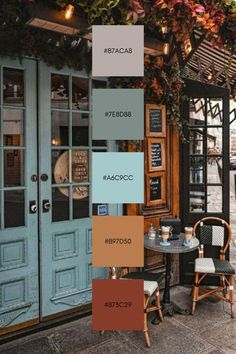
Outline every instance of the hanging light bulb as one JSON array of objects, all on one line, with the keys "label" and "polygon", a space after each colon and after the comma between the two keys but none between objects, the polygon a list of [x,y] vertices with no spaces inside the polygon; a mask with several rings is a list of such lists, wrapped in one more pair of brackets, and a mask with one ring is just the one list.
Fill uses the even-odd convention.
[{"label": "hanging light bulb", "polygon": [[167,22],[165,19],[161,24],[161,30],[163,34],[167,34],[168,33],[168,29]]},{"label": "hanging light bulb", "polygon": [[211,81],[213,77],[212,73],[210,72],[207,77],[208,80]]},{"label": "hanging light bulb", "polygon": [[187,38],[184,42],[184,50],[186,55],[189,55],[191,53],[192,49],[191,41],[189,37],[188,40]]},{"label": "hanging light bulb", "polygon": [[163,54],[167,56],[168,55],[170,51],[170,47],[169,43],[164,43],[163,48]]},{"label": "hanging light bulb", "polygon": [[74,6],[72,5],[68,5],[65,10],[65,19],[69,20],[70,19],[72,18],[74,11]]}]

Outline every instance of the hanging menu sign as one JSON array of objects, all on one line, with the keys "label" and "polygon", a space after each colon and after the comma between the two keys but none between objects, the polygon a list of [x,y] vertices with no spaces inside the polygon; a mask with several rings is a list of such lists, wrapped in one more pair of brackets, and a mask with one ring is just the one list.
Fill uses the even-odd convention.
[{"label": "hanging menu sign", "polygon": [[165,105],[150,104],[146,104],[145,108],[146,126],[146,136],[151,137],[166,137],[166,109]]},{"label": "hanging menu sign", "polygon": [[81,182],[88,181],[88,152],[86,151],[73,151],[72,156],[72,176],[73,182]]},{"label": "hanging menu sign", "polygon": [[166,165],[165,162],[166,158],[165,157],[165,140],[162,138],[148,138],[148,166],[149,172],[160,171],[165,170]]},{"label": "hanging menu sign", "polygon": [[151,165],[153,168],[162,166],[162,144],[160,143],[151,143]]},{"label": "hanging menu sign", "polygon": [[150,132],[153,133],[158,133],[162,132],[162,110],[160,109],[150,109],[149,113],[150,127]]},{"label": "hanging menu sign", "polygon": [[161,177],[159,176],[157,177],[151,177],[150,180],[150,201],[160,200],[162,195],[161,190],[162,186],[161,185]]}]

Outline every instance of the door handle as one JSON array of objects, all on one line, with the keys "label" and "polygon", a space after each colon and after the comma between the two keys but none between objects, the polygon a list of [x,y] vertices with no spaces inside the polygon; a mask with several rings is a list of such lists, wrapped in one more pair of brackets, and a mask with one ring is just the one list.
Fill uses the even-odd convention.
[{"label": "door handle", "polygon": [[31,177],[31,181],[33,182],[37,182],[38,180],[38,176],[35,174],[34,173]]},{"label": "door handle", "polygon": [[29,203],[29,211],[32,215],[33,214],[37,213],[37,205],[35,200],[31,201]]},{"label": "door handle", "polygon": [[44,183],[45,182],[48,180],[48,175],[44,173],[44,174],[41,175],[41,179]]},{"label": "door handle", "polygon": [[43,212],[46,213],[44,212],[49,212],[51,206],[49,200],[43,200],[43,204],[42,202],[43,208]]}]

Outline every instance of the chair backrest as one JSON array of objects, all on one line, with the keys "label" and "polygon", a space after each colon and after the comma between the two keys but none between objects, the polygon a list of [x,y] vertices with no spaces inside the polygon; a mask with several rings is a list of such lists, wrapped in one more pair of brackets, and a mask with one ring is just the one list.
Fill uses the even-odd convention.
[{"label": "chair backrest", "polygon": [[194,226],[193,234],[199,239],[200,245],[209,246],[217,246],[221,247],[221,255],[225,254],[229,246],[232,235],[232,231],[230,225],[224,220],[220,218],[214,217],[207,217],[198,221]]}]

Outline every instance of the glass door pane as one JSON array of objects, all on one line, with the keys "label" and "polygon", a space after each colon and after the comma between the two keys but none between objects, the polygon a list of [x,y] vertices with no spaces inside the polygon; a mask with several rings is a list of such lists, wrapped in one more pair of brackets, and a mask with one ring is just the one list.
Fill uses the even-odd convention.
[{"label": "glass door pane", "polygon": [[[222,192],[223,158],[223,129],[222,125],[223,103],[222,99],[198,98],[191,98],[189,106],[190,110],[189,114],[190,118],[189,145],[189,185],[195,185],[195,187],[190,187],[189,198],[190,212],[193,213],[203,212],[210,213],[222,212]],[[219,194],[212,192],[216,190]]]}]

